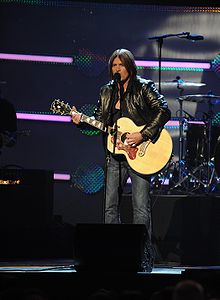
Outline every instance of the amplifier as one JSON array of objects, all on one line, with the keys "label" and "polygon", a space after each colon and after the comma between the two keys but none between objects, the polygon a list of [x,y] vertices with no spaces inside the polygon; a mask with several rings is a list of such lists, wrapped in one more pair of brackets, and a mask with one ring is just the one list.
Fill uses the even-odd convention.
[{"label": "amplifier", "polygon": [[52,220],[53,212],[53,171],[47,170],[17,169],[0,169],[0,227],[9,229],[14,228],[36,228],[49,226]]}]

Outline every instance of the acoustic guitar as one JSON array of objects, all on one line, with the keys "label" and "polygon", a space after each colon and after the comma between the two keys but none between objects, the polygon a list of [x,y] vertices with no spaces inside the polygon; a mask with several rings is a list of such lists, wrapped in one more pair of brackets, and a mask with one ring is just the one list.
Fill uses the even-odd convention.
[{"label": "acoustic guitar", "polygon": [[77,112],[72,110],[69,104],[56,98],[52,103],[50,109],[53,113],[63,115],[81,114],[81,122],[84,122],[108,134],[107,139],[107,149],[112,153],[116,154],[121,154],[125,155],[128,163],[132,169],[141,174],[147,175],[151,175],[157,173],[163,169],[169,161],[171,157],[173,148],[173,144],[172,139],[168,131],[164,127],[159,136],[155,142],[153,142],[150,140],[145,141],[138,145],[131,146],[126,143],[126,134],[130,132],[139,132],[145,126],[137,126],[133,121],[126,117],[122,117],[117,120],[117,124],[111,127],[112,126],[105,127],[103,123],[97,120],[82,113]]}]

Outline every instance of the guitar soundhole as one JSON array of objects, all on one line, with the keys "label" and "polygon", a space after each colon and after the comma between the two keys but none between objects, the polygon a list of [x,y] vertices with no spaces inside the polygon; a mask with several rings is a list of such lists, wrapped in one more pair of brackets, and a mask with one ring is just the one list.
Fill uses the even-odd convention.
[{"label": "guitar soundhole", "polygon": [[122,142],[125,143],[126,137],[126,136],[128,132],[126,132],[122,134],[121,139]]}]

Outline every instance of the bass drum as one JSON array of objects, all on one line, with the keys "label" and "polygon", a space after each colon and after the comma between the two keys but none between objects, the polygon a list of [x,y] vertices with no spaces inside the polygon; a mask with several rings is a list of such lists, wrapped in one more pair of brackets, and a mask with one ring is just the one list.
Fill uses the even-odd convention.
[{"label": "bass drum", "polygon": [[214,165],[217,176],[220,177],[220,137],[219,137],[215,148],[214,159]]}]

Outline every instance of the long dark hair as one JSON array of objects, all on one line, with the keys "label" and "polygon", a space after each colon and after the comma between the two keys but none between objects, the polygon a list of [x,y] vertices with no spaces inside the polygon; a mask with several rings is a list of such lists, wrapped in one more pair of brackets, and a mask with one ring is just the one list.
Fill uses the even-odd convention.
[{"label": "long dark hair", "polygon": [[109,59],[108,64],[109,74],[111,79],[113,79],[112,69],[112,65],[115,58],[118,57],[122,62],[128,72],[131,79],[133,79],[136,77],[137,73],[137,68],[135,62],[134,56],[133,55],[129,50],[125,49],[118,49],[114,51]]}]

